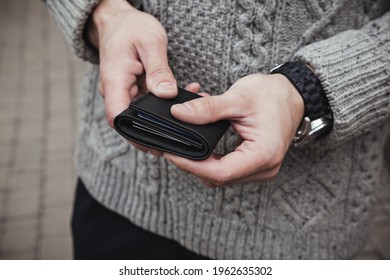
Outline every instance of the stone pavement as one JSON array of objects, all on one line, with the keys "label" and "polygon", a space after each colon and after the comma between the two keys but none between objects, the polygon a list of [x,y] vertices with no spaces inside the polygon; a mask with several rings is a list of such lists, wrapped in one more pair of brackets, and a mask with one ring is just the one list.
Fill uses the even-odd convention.
[{"label": "stone pavement", "polygon": [[[0,160],[0,259],[71,259],[72,255],[69,222],[75,182],[75,176],[72,166],[73,145],[76,131],[76,115],[77,93],[80,87],[84,64],[73,56],[65,43],[62,35],[48,15],[41,1],[19,0],[0,0]],[[390,259],[390,187],[389,184],[379,196],[375,225],[370,240],[365,249],[357,258],[362,259]],[[387,157],[390,163],[390,143],[387,148]],[[385,171],[382,176],[390,176]]]},{"label": "stone pavement", "polygon": [[48,15],[41,1],[18,0],[14,1],[0,0],[0,7],[0,180],[0,259],[72,259],[69,219],[75,182],[75,175],[72,168],[72,157],[76,126],[76,98],[84,65],[71,54],[65,43],[62,35]]}]

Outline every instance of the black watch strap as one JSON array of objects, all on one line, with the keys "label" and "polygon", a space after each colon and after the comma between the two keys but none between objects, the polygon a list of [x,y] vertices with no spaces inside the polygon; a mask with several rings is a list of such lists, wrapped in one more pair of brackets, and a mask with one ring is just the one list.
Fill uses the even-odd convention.
[{"label": "black watch strap", "polygon": [[307,67],[303,62],[297,61],[285,63],[271,70],[271,74],[278,73],[283,75],[288,78],[298,91],[302,97],[304,102],[305,112],[305,117],[307,117],[312,121],[320,118],[327,115],[331,114],[331,112],[327,98],[323,88],[320,81],[309,67]]},{"label": "black watch strap", "polygon": [[329,133],[333,125],[333,117],[328,100],[320,81],[310,68],[300,61],[296,61],[294,62],[288,62],[272,69],[271,74],[279,73],[287,77],[297,90],[302,97],[305,109],[304,117],[293,139],[292,143],[294,147],[302,145]]}]

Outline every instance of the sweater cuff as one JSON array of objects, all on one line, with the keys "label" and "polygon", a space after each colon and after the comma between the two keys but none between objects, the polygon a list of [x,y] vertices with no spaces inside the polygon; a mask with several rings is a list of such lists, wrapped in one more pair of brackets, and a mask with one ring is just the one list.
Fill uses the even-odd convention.
[{"label": "sweater cuff", "polygon": [[384,49],[382,43],[361,30],[350,30],[325,40],[304,47],[296,54],[296,58],[305,62],[313,68],[327,95],[334,118],[333,128],[329,135],[321,140],[321,145],[330,148],[369,131],[372,127],[380,124],[388,117],[390,105],[389,91],[390,87],[389,55]]},{"label": "sweater cuff", "polygon": [[46,0],[46,5],[65,35],[66,39],[73,49],[76,55],[83,59],[96,64],[98,63],[98,52],[93,46],[85,41],[83,36],[84,28],[90,14],[96,5],[98,5],[101,0],[69,0],[65,1],[51,0]]},{"label": "sweater cuff", "polygon": [[[99,4],[101,0],[68,0],[64,1],[52,0],[44,0],[49,10],[65,35],[66,39],[71,46],[77,56],[92,63],[97,64],[99,63],[99,59],[98,50],[85,40],[84,39],[84,30],[88,19],[94,8]],[[132,0],[128,2],[138,9],[140,7],[142,0]]]}]

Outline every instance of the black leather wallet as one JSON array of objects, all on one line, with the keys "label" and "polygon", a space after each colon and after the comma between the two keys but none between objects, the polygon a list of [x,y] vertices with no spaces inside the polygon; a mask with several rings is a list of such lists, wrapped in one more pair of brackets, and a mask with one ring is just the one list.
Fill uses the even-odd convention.
[{"label": "black leather wallet", "polygon": [[220,139],[226,131],[230,125],[230,121],[224,120],[205,125],[194,125],[182,122],[176,119],[171,115],[170,110],[172,105],[185,102],[197,98],[202,97],[179,87],[177,96],[172,99],[162,99],[155,96],[151,93],[146,94],[129,105],[129,107],[117,116],[114,120],[114,127],[121,135],[129,140],[147,147],[167,152],[195,160],[201,160],[209,157]]}]

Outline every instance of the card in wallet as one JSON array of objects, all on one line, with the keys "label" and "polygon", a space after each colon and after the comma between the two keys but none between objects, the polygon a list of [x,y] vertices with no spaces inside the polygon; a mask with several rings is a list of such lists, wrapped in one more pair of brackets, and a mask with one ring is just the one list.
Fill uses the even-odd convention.
[{"label": "card in wallet", "polygon": [[185,123],[174,118],[170,112],[172,105],[182,103],[197,98],[201,98],[201,96],[187,91],[178,87],[178,95],[172,99],[163,99],[157,97],[150,92],[131,103],[129,107],[117,116],[114,120],[114,127],[122,136],[133,142],[158,150],[167,152],[195,160],[201,160],[209,157],[219,141],[230,125],[230,121],[224,120],[204,125],[196,125]]}]

